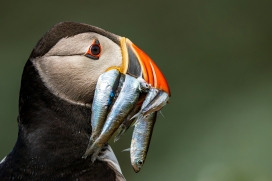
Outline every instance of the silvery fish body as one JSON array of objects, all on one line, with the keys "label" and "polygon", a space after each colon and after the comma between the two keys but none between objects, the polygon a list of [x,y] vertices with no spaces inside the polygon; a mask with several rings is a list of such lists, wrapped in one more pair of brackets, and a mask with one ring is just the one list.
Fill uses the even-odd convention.
[{"label": "silvery fish body", "polygon": [[[128,129],[134,121],[135,118],[141,114],[141,110],[137,115],[136,113],[140,110],[140,106],[137,105],[129,114],[120,126],[117,131],[117,133],[115,137],[114,142],[115,142],[121,138],[122,136]],[[154,98],[158,93],[159,92],[158,89],[152,88],[151,87],[148,91],[148,92],[142,105],[141,104],[141,109],[142,109],[148,105]],[[141,82],[140,83],[141,85]]]},{"label": "silvery fish body", "polygon": [[114,96],[111,102],[111,106],[110,104],[109,109],[110,111],[112,107],[116,101],[122,89],[123,85],[125,81],[125,74],[122,74],[121,72],[120,76],[117,88],[116,89]]},{"label": "silvery fish body", "polygon": [[159,92],[151,102],[140,111],[143,116],[147,116],[147,115],[156,111],[158,111],[167,104],[168,99],[169,101],[169,96],[166,92],[162,91],[159,91]]},{"label": "silvery fish body", "polygon": [[96,158],[101,149],[101,148],[111,137],[117,129],[128,114],[133,108],[136,104],[138,100],[140,92],[139,87],[139,81],[135,78],[131,76],[126,74],[125,81],[117,99],[116,100],[109,113],[106,120],[100,135],[99,136],[92,145],[86,152],[85,155],[93,154],[92,155],[92,161],[95,161]]},{"label": "silvery fish body", "polygon": [[148,93],[141,107],[142,110],[154,99],[159,92],[159,90],[155,88],[151,88]]},{"label": "silvery fish body", "polygon": [[117,87],[120,74],[121,73],[117,70],[114,69],[107,72],[106,72],[99,77],[96,87],[92,106],[92,115],[91,119],[92,129],[92,135],[90,140],[90,144],[98,137],[102,129],[105,122],[112,99],[114,96],[116,87]]},{"label": "silvery fish body", "polygon": [[151,139],[152,133],[156,120],[157,112],[153,112],[145,117],[141,116],[138,119],[135,125],[132,137],[131,145],[130,150],[131,163],[135,172],[139,172],[145,161]]},{"label": "silvery fish body", "polygon": [[118,141],[128,129],[134,121],[135,120],[131,118],[139,111],[141,107],[140,105],[136,105],[131,111],[119,127],[117,131],[116,131],[117,133],[114,139],[114,142]]}]

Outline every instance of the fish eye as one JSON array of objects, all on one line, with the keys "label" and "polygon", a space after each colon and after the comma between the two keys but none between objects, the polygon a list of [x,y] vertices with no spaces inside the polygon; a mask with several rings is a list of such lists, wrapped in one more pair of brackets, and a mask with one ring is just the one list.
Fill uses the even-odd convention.
[{"label": "fish eye", "polygon": [[138,160],[137,163],[137,165],[141,166],[143,163],[143,161],[142,160]]},{"label": "fish eye", "polygon": [[99,39],[95,39],[92,44],[89,48],[86,54],[84,55],[92,59],[96,59],[95,60],[99,59],[101,52],[102,49],[99,41],[97,40]]}]

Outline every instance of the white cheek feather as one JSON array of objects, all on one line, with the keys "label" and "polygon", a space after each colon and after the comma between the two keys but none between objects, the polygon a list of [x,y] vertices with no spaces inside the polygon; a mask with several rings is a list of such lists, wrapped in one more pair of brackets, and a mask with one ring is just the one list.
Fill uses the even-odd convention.
[{"label": "white cheek feather", "polygon": [[[122,60],[121,49],[116,43],[105,37],[95,33],[83,33],[69,38],[65,38],[59,41],[45,56],[32,60],[32,61],[39,73],[46,87],[55,95],[71,103],[87,106],[91,106],[91,102],[95,88],[95,86],[99,76],[111,67],[120,67],[122,64]],[[84,55],[92,43],[94,38],[98,38],[102,48],[101,56],[98,60],[94,60],[85,56]]]}]

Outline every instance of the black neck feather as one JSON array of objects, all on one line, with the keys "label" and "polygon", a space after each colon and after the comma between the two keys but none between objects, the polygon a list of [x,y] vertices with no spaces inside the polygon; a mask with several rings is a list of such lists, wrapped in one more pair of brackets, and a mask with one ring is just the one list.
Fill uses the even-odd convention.
[{"label": "black neck feather", "polygon": [[91,132],[91,127],[90,123],[91,115],[91,109],[86,107],[71,104],[61,99],[54,95],[46,88],[31,61],[28,61],[25,66],[21,84],[19,107],[19,117],[18,121],[19,129],[18,138],[13,150],[7,157],[5,162],[0,167],[0,180],[9,180],[13,178],[15,180],[75,180],[79,178],[82,180],[114,180],[114,172],[109,168],[105,162],[97,161],[93,164],[88,157],[86,160],[81,158],[86,149]]}]

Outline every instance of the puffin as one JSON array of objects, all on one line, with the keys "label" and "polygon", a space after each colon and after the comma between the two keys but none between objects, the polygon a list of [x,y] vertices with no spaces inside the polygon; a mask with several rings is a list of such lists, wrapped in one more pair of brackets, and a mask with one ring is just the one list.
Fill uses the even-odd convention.
[{"label": "puffin", "polygon": [[137,78],[141,76],[151,85],[162,90],[168,91],[167,83],[160,70],[149,56],[128,39],[114,34],[97,27],[91,25],[73,22],[60,22],[49,29],[37,43],[30,55],[24,67],[22,75],[19,97],[18,134],[17,140],[12,150],[0,163],[0,181],[18,180],[23,181],[54,181],[122,181],[126,180],[122,173],[119,163],[114,153],[109,144],[105,144],[94,164],[91,160],[91,157],[83,158],[85,152],[92,132],[91,117],[92,112],[91,108],[96,84],[100,75],[109,70],[116,69],[124,74],[128,74]]}]

